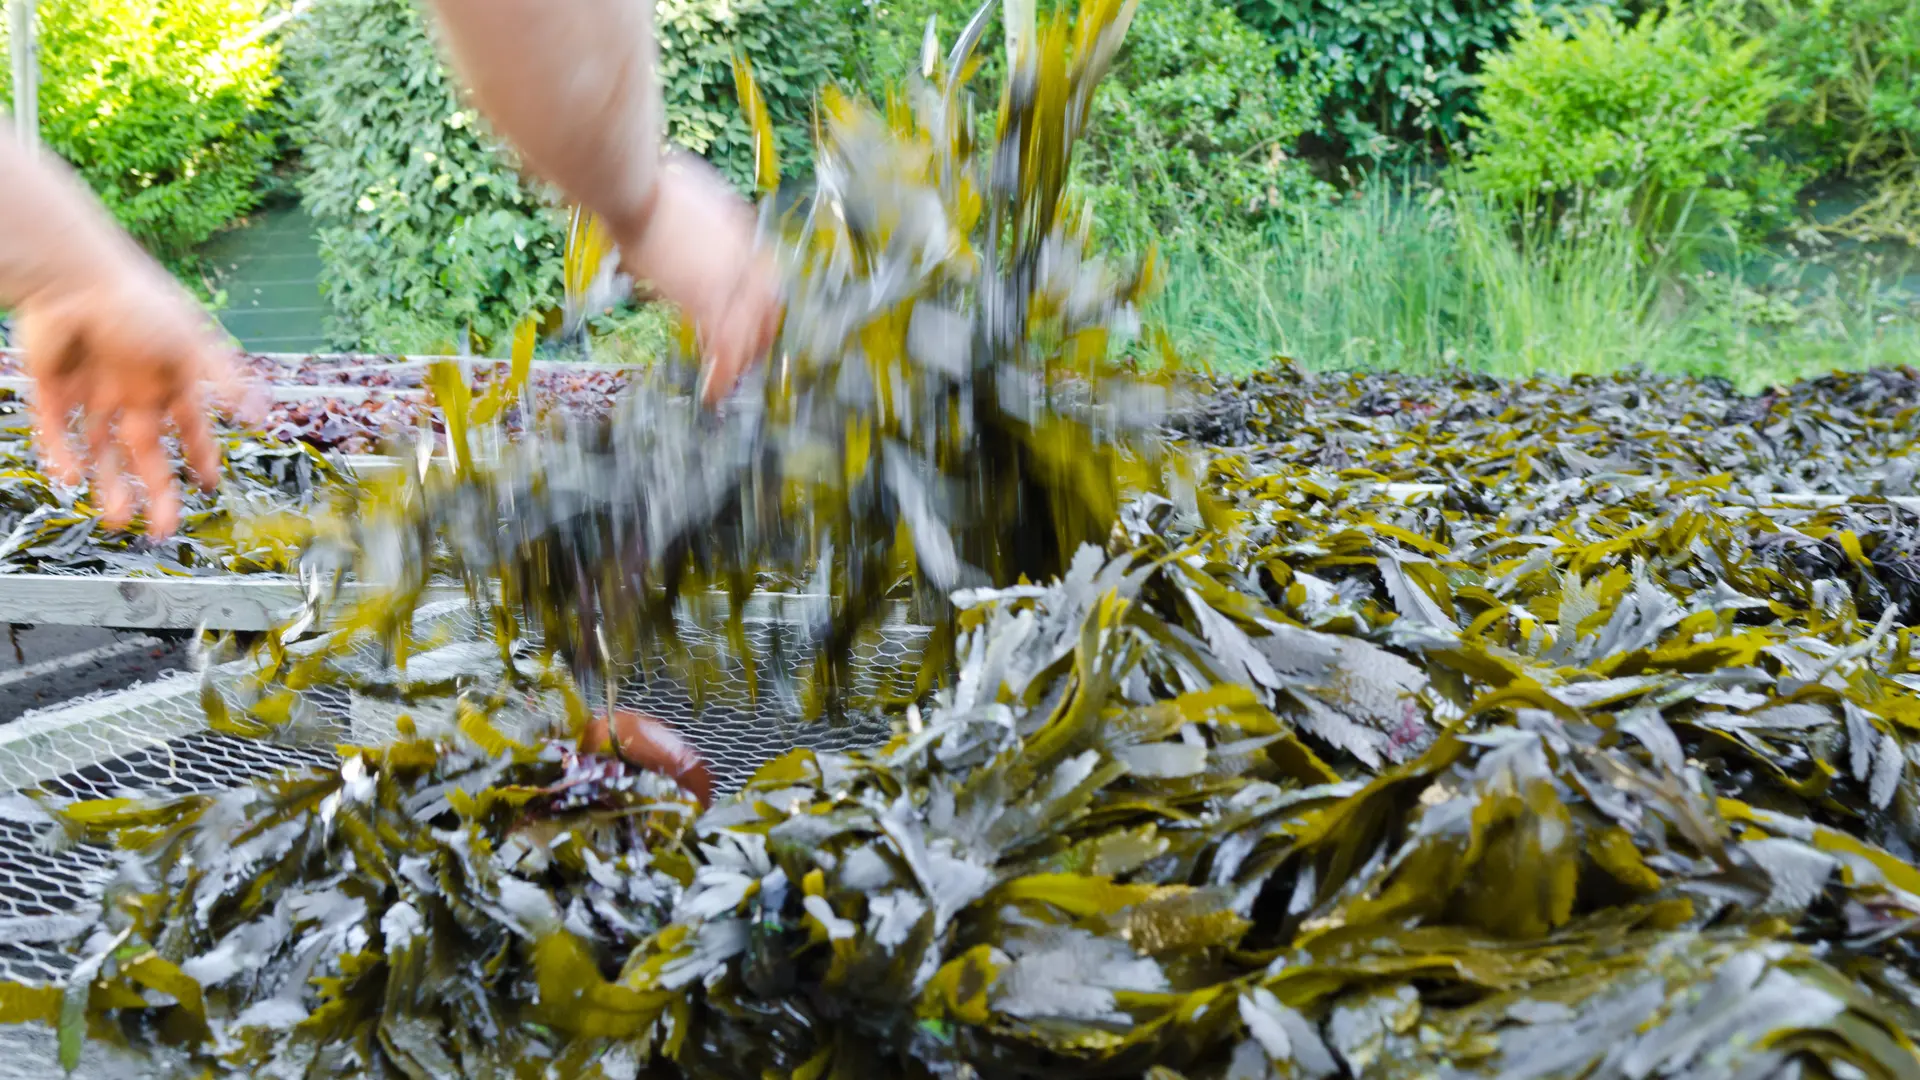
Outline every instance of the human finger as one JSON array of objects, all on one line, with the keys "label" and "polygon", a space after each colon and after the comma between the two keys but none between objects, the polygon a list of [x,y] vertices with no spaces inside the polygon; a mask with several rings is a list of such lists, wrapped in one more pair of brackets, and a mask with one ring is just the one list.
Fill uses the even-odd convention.
[{"label": "human finger", "polygon": [[732,392],[747,369],[765,353],[777,328],[779,309],[769,284],[756,272],[733,296],[710,340],[708,360],[703,372],[702,399],[710,408]]},{"label": "human finger", "polygon": [[[205,351],[201,365],[202,375],[212,389],[212,404],[225,415],[244,425],[257,426],[265,422],[268,410],[268,397],[261,383],[238,363],[232,349],[210,345]],[[196,389],[192,394],[196,404],[204,408]]]},{"label": "human finger", "polygon": [[130,458],[133,472],[146,488],[148,533],[156,537],[168,537],[177,526],[180,506],[178,489],[169,456],[163,443],[163,414],[156,410],[140,409],[124,415],[119,426],[119,440]]},{"label": "human finger", "polygon": [[59,306],[31,311],[22,317],[20,329],[27,370],[34,380],[33,410],[37,439],[46,471],[64,483],[75,486],[83,481],[86,473],[74,449],[70,429],[73,410],[78,403],[72,371],[83,350],[79,325]]},{"label": "human finger", "polygon": [[695,749],[666,724],[647,715],[627,710],[614,710],[611,719],[611,737],[620,756],[630,763],[667,776],[695,795],[703,807],[710,805],[712,798],[712,776],[706,764]]},{"label": "human finger", "polygon": [[91,408],[85,422],[85,434],[92,473],[92,492],[95,503],[101,510],[103,522],[110,528],[123,528],[131,518],[133,498],[119,461],[119,449],[114,440],[112,427],[113,409],[108,406]]},{"label": "human finger", "polygon": [[733,347],[729,344],[724,344],[710,351],[701,371],[700,396],[704,405],[709,408],[717,407],[731,392],[737,383],[742,365],[735,357]]},{"label": "human finger", "polygon": [[199,394],[190,394],[178,400],[173,407],[171,417],[178,432],[182,447],[195,480],[204,491],[212,491],[218,486],[222,463],[219,448],[213,437],[206,409]]},{"label": "human finger", "polygon": [[588,722],[581,732],[578,745],[581,753],[588,754],[597,754],[607,750],[609,743],[608,725],[604,717],[595,714]]},{"label": "human finger", "polygon": [[35,426],[35,440],[44,471],[67,486],[78,485],[85,477],[73,447],[69,422],[75,402],[66,379],[44,379],[34,387],[32,409]]}]

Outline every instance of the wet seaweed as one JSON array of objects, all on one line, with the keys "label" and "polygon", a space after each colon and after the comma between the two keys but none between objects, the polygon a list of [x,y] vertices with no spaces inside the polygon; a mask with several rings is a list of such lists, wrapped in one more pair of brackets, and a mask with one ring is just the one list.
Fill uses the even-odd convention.
[{"label": "wet seaweed", "polygon": [[327,504],[345,480],[326,458],[303,444],[243,433],[223,432],[225,468],[221,486],[213,493],[189,492],[181,527],[173,537],[156,542],[143,535],[143,522],[135,520],[122,530],[107,527],[88,487],[68,488],[40,473],[27,410],[9,395],[0,395],[0,573],[80,573],[151,577],[293,572],[302,557],[299,545],[249,530],[243,523],[269,513],[301,514]]},{"label": "wet seaweed", "polygon": [[[914,250],[887,214],[895,162],[941,162],[915,148],[950,93],[888,103],[891,126],[836,102],[820,186],[850,191],[828,231],[801,226],[782,358],[738,414],[703,420],[690,385],[630,396],[625,428],[573,429],[522,449],[468,446],[455,468],[399,478],[333,539],[332,564],[401,573],[411,554],[446,548],[497,620],[523,616],[555,651],[518,646],[519,623],[500,621],[504,676],[437,686],[445,730],[404,719],[392,744],[342,748],[342,765],[168,803],[88,802],[49,807],[44,826],[67,841],[115,843],[124,855],[67,987],[0,986],[0,1018],[138,1047],[175,1075],[764,1078],[1297,1077],[1907,1078],[1920,1076],[1919,686],[1912,627],[1914,373],[1838,375],[1743,401],[1722,384],[1632,376],[1505,382],[1471,376],[1312,375],[1282,363],[1165,417],[1174,445],[1126,489],[1135,418],[1103,429],[1101,407],[1124,383],[1050,397],[991,273],[964,279],[971,357],[991,356],[994,410],[1065,435],[994,473],[1080,500],[992,504],[987,483],[921,531],[903,491],[849,462],[918,461],[924,478],[992,460],[918,443],[923,403],[965,397],[980,381],[929,382],[942,367],[879,287],[823,271],[878,250],[847,239],[891,220],[885,251]],[[850,626],[909,581],[951,605],[947,676],[895,710],[896,735],[871,752],[790,752],[710,810],[617,757],[589,754],[526,699],[558,694],[583,721],[579,654],[646,650],[694,591],[768,568],[806,579],[827,540],[836,544],[823,589]],[[334,677],[327,654],[273,646],[248,722],[272,721],[277,693]],[[1037,55],[1098,57],[1125,11],[1101,4],[1044,34]],[[1032,60],[1002,102],[1053,101],[1031,116],[1071,115],[1076,83]],[[1043,152],[973,190],[1051,183]],[[689,453],[680,485],[650,489],[666,465],[623,449]],[[400,620],[368,608],[347,629],[407,641]],[[1053,133],[1002,121],[1001,145],[1059,147]],[[831,478],[761,500],[750,476]],[[634,491],[706,492],[707,500],[639,510]],[[867,309],[807,298],[809,284],[878,298]],[[992,243],[1059,223],[1008,213]],[[498,402],[464,409],[448,386],[449,433]],[[858,334],[830,323],[845,310],[877,312]],[[1062,463],[1116,462],[1047,486]],[[961,574],[927,567],[945,535]],[[1010,526],[1040,538],[1029,548],[989,542]]]}]

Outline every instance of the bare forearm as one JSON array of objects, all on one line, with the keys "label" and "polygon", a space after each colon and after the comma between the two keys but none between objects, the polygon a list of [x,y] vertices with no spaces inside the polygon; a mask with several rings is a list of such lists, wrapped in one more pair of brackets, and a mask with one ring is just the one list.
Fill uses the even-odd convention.
[{"label": "bare forearm", "polygon": [[61,162],[45,153],[31,154],[9,138],[0,137],[0,307],[17,307],[47,289],[83,280],[91,271],[117,256],[124,258],[131,243],[122,236],[92,196]]},{"label": "bare forearm", "polygon": [[617,235],[632,236],[641,232],[661,160],[662,127],[651,0],[432,0],[456,66],[480,107],[498,131],[513,143],[531,170],[607,220]]}]

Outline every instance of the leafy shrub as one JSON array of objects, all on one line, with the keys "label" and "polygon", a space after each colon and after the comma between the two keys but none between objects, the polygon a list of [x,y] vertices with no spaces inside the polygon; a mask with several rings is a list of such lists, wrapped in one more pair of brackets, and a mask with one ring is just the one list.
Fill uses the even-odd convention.
[{"label": "leafy shrub", "polygon": [[[845,78],[874,98],[917,66],[930,17],[933,21],[939,50],[944,57],[981,5],[973,0],[865,0],[864,12],[858,20],[852,65]],[[1005,5],[996,3],[976,57],[980,65],[976,73],[976,85],[998,87],[1004,72],[1004,28],[1001,14]]]},{"label": "leafy shrub", "polygon": [[[1278,74],[1276,49],[1219,0],[1149,0],[1138,7],[1117,66],[1096,94],[1093,126],[1076,164],[1080,193],[1089,199],[1104,232],[1127,243],[1185,230],[1257,224],[1281,208],[1316,199],[1324,192],[1294,151],[1300,134],[1315,124],[1328,80],[1317,72],[1294,78]],[[872,0],[860,25],[850,79],[873,97],[916,66],[931,18],[940,50],[944,55],[977,10],[976,0]],[[976,106],[994,101],[1004,70],[1004,30],[998,5],[987,27],[974,84],[984,92]],[[1040,0],[1041,17],[1060,0]]]},{"label": "leafy shrub", "polygon": [[[1382,158],[1412,144],[1458,140],[1473,104],[1476,74],[1483,56],[1504,44],[1527,6],[1524,0],[1238,0],[1241,17],[1276,43],[1283,70],[1296,75],[1313,74],[1331,80],[1320,133],[1342,151],[1363,158]],[[1585,0],[1542,0],[1534,5],[1540,18],[1551,23],[1591,4]]]},{"label": "leafy shrub", "polygon": [[1766,53],[1793,82],[1782,109],[1789,144],[1825,171],[1839,170],[1878,181],[1880,193],[1841,223],[1843,228],[1869,235],[1894,234],[1920,244],[1920,5],[1911,0],[1750,0],[1746,13],[1750,25],[1763,35]]},{"label": "leafy shrub", "polygon": [[848,76],[855,53],[854,11],[839,0],[657,0],[656,17],[670,141],[707,158],[743,188],[750,188],[753,166],[752,136],[737,106],[731,62],[736,48],[746,53],[776,129],[782,167],[790,175],[808,170],[812,159],[812,107],[821,84]]},{"label": "leafy shrub", "polygon": [[299,183],[305,204],[318,225],[324,270],[322,284],[334,311],[329,332],[339,346],[400,351],[444,349],[467,331],[493,338],[557,291],[562,227],[545,194],[525,184],[461,98],[418,11],[409,0],[329,0],[314,7],[288,48],[297,70],[299,133],[307,173]]},{"label": "leafy shrub", "polygon": [[1095,97],[1095,113],[1081,170],[1096,215],[1107,229],[1124,238],[1256,223],[1284,208],[1318,198],[1323,187],[1293,154],[1298,136],[1314,124],[1328,81],[1322,76],[1282,77],[1275,69],[1275,47],[1213,0],[1157,0],[1140,5],[1114,73]]},{"label": "leafy shrub", "polygon": [[1678,219],[1764,228],[1787,212],[1802,172],[1762,153],[1763,123],[1789,86],[1759,55],[1759,46],[1720,20],[1679,8],[1666,15],[1651,13],[1630,27],[1599,8],[1567,27],[1552,27],[1530,18],[1508,51],[1488,58],[1480,103],[1485,117],[1470,119],[1476,153],[1465,172],[1481,190],[1505,202],[1541,207],[1562,218],[1570,210],[1628,215],[1631,221],[1670,230]]},{"label": "leafy shrub", "polygon": [[[409,0],[330,0],[314,8],[292,49],[303,153],[309,172],[301,183],[303,198],[320,227],[325,289],[335,312],[332,334],[341,346],[391,350],[447,348],[467,331],[493,341],[518,318],[556,298],[563,233],[550,193],[521,179],[510,155],[463,100],[422,18]],[[811,103],[818,83],[834,75],[852,51],[849,16],[826,0],[661,0],[657,8],[669,139],[706,157],[741,184],[752,175],[752,144],[734,98],[731,58],[735,47],[745,49],[778,128],[785,164],[794,169],[809,161]]]},{"label": "leafy shrub", "polygon": [[[258,23],[262,0],[39,0],[38,9],[41,73],[39,100],[41,136],[48,146],[73,165],[119,222],[158,258],[175,263],[224,225],[256,205],[256,187],[271,160],[273,137],[259,119],[276,86],[276,50],[267,44],[227,47]],[[10,99],[10,77],[0,95]]]}]

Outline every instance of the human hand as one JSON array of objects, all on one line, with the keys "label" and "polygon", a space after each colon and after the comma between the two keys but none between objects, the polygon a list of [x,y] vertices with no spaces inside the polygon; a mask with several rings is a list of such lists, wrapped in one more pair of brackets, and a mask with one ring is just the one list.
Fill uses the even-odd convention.
[{"label": "human hand", "polygon": [[630,764],[667,776],[694,795],[703,807],[711,806],[713,782],[710,770],[697,751],[664,722],[637,712],[615,708],[609,717],[594,716],[581,734],[579,748],[582,753],[593,754],[611,751]]},{"label": "human hand", "polygon": [[753,211],[709,165],[692,155],[676,151],[665,157],[647,210],[636,227],[638,235],[618,238],[628,274],[650,286],[657,295],[682,307],[696,326],[705,355],[700,394],[707,405],[715,405],[735,387],[741,374],[770,346],[780,314],[773,263],[755,244]]},{"label": "human hand", "polygon": [[[167,274],[136,251],[126,250],[92,259],[85,280],[48,283],[20,303],[16,319],[27,372],[35,381],[34,409],[39,449],[48,473],[72,485],[92,476],[94,496],[108,525],[123,528],[140,508],[139,496],[129,483],[129,471],[145,486],[148,532],[161,538],[178,527],[180,503],[174,468],[162,438],[171,424],[202,490],[212,490],[219,479],[220,456],[210,430],[206,383],[226,410],[258,423],[265,405],[250,389],[198,306]],[[83,449],[76,453],[70,425],[77,409]]]}]

